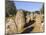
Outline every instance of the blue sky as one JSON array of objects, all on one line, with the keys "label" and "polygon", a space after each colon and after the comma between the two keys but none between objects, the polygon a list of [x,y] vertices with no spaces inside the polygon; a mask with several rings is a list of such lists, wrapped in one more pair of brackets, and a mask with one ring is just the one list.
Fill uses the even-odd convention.
[{"label": "blue sky", "polygon": [[16,6],[17,9],[21,9],[29,11],[37,11],[38,10],[39,11],[42,7],[43,3],[38,2],[40,3],[36,2],[14,2]]}]

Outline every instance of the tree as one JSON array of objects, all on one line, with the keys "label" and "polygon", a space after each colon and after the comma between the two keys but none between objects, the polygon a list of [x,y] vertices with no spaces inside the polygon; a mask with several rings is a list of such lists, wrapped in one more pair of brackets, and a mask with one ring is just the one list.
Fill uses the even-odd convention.
[{"label": "tree", "polygon": [[5,10],[6,8],[5,16],[7,17],[11,15],[14,16],[16,13],[16,7],[13,1],[7,0],[5,2]]},{"label": "tree", "polygon": [[43,5],[41,9],[41,13],[44,14],[44,2]]},{"label": "tree", "polygon": [[40,11],[35,11],[35,13],[40,14]]}]

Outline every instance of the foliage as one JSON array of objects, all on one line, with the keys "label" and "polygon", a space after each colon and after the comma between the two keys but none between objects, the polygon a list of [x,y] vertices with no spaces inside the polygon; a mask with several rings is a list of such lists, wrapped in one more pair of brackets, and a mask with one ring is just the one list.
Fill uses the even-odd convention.
[{"label": "foliage", "polygon": [[44,2],[43,5],[41,9],[41,13],[44,14]]},{"label": "foliage", "polygon": [[14,16],[16,13],[16,8],[14,2],[9,0],[6,0],[5,2],[5,6],[6,12],[5,13],[6,17],[10,16],[10,15]]}]

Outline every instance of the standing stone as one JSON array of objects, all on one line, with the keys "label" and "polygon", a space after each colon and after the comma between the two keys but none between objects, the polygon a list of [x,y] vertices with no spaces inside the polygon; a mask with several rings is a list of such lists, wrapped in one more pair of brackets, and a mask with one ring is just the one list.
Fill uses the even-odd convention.
[{"label": "standing stone", "polygon": [[42,16],[37,14],[35,20],[36,21],[34,27],[33,31],[31,32],[43,32],[42,23],[41,24],[42,18]]},{"label": "standing stone", "polygon": [[17,30],[14,20],[10,17],[11,18],[6,18],[6,34],[10,34],[18,32],[17,31]]},{"label": "standing stone", "polygon": [[30,19],[30,16],[28,14],[26,17],[26,23],[28,23]]},{"label": "standing stone", "polygon": [[21,11],[17,11],[16,17],[15,20],[17,27],[18,33],[21,33],[23,30],[25,22],[24,13]]}]

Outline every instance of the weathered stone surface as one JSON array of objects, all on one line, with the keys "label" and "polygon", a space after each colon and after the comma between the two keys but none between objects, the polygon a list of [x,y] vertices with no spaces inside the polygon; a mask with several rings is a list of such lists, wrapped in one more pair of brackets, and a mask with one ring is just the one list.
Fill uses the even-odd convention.
[{"label": "weathered stone surface", "polygon": [[[16,33],[21,33],[25,30],[32,27],[33,26],[34,27],[32,31],[33,32],[43,32],[44,31],[43,27],[44,29],[44,20],[42,14],[34,14],[33,16],[33,14],[29,16],[24,17],[24,13],[21,11],[17,11],[16,16],[14,16],[6,18],[6,33],[11,33],[9,34]],[[31,23],[33,20],[36,22],[32,23],[33,24],[28,26],[24,28],[24,27],[27,22],[29,25],[29,20],[30,22],[31,20],[30,25]],[[25,19],[26,17],[26,21],[25,23]]]},{"label": "weathered stone surface", "polygon": [[43,24],[42,26],[43,22],[42,24],[41,22],[43,18],[42,15],[38,15],[37,13],[35,20],[37,22],[34,23],[34,27],[35,27],[32,32],[43,32]]},{"label": "weathered stone surface", "polygon": [[25,22],[24,13],[22,11],[18,11],[16,15],[15,21],[17,26],[18,33],[21,33],[24,27]]},{"label": "weathered stone surface", "polygon": [[8,18],[6,20],[6,33],[16,33],[17,31],[17,30],[14,20],[13,21],[12,17]]}]

